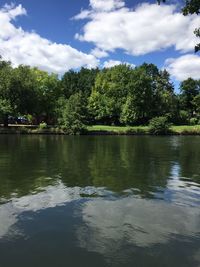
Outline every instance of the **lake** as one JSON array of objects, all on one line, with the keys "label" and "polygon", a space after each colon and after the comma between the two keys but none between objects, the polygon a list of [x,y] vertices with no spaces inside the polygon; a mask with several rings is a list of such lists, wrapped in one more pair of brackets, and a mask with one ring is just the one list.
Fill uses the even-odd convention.
[{"label": "lake", "polygon": [[0,266],[5,267],[102,267],[106,266],[121,267],[200,267],[200,137],[188,136],[153,137],[149,136],[88,136],[72,137],[64,136],[2,136],[0,138]]}]

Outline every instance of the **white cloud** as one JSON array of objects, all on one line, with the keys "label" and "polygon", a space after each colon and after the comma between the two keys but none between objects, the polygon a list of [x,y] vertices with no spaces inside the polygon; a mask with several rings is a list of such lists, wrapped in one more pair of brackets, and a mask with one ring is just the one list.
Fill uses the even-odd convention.
[{"label": "white cloud", "polygon": [[122,64],[130,65],[133,69],[135,66],[134,64],[131,64],[127,62],[124,62],[116,60],[107,60],[109,61],[105,61],[103,64],[104,69],[105,68],[109,68]]},{"label": "white cloud", "polygon": [[192,54],[188,54],[175,59],[167,59],[165,63],[165,66],[166,68],[173,77],[180,81],[182,81],[190,77],[194,79],[200,79],[200,56]]},{"label": "white cloud", "polygon": [[100,11],[109,11],[123,7],[125,4],[123,0],[105,0],[107,1],[103,0],[90,0],[90,5],[92,8],[92,9]]},{"label": "white cloud", "polygon": [[[88,20],[84,25],[82,34],[76,34],[75,37],[81,41],[93,42],[98,48],[108,52],[118,49],[122,49],[127,53],[134,55],[143,55],[152,52],[172,47],[179,51],[183,52],[192,51],[195,45],[199,40],[193,33],[194,29],[200,25],[200,17],[195,15],[191,16],[184,16],[180,13],[176,11],[176,5],[161,5],[145,3],[137,6],[134,10],[129,8],[124,7],[117,9],[108,9],[103,12],[101,8],[97,9],[94,5],[90,5],[94,8],[87,15]],[[97,1],[101,4],[106,1]]]},{"label": "white cloud", "polygon": [[82,11],[71,19],[78,20],[80,20],[85,19],[90,17],[91,13],[91,11],[87,10],[80,10]]},{"label": "white cloud", "polygon": [[18,66],[19,64],[23,64],[32,66],[36,66],[44,70],[51,72],[62,73],[72,68],[78,68],[84,66],[89,68],[98,66],[98,60],[92,55],[86,54],[73,48],[70,45],[54,43],[51,41],[42,37],[38,33],[24,31],[22,28],[18,28],[11,22],[19,16],[26,14],[26,10],[20,5],[16,6],[10,5],[5,5],[0,11],[0,54],[3,58],[12,62],[14,66]]},{"label": "white cloud", "polygon": [[109,56],[108,55],[108,53],[106,51],[98,49],[99,48],[96,48],[92,50],[91,53],[93,55],[98,58],[101,58]]}]

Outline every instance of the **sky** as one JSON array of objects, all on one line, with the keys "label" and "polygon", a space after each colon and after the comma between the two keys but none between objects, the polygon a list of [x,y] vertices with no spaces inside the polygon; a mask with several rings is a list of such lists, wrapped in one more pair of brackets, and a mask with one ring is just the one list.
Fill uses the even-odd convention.
[{"label": "sky", "polygon": [[190,77],[196,79],[200,79],[200,54],[194,54],[194,47],[199,41],[193,33],[194,29],[200,26],[200,16],[195,15],[189,16],[183,16],[181,13],[182,0],[168,0],[167,4],[158,5],[155,0],[144,1],[132,0],[37,0],[16,0],[13,2],[0,0],[0,55],[6,60],[10,60],[14,67],[23,64],[37,67],[48,72],[54,72],[61,75],[70,69],[78,70],[82,67],[92,68],[99,67],[110,67],[123,63],[129,64],[133,67],[140,65],[145,62],[155,64],[160,68],[166,68],[169,72],[175,84],[176,84]]}]

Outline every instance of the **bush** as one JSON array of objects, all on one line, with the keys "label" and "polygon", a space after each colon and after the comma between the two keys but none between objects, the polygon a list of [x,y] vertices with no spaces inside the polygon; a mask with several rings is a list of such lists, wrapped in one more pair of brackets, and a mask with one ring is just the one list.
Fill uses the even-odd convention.
[{"label": "bush", "polygon": [[47,123],[43,122],[39,124],[39,129],[44,130],[42,129],[47,129]]},{"label": "bush", "polygon": [[193,126],[193,125],[197,125],[198,123],[198,119],[196,118],[192,118],[189,120],[189,124]]},{"label": "bush", "polygon": [[190,115],[188,111],[182,110],[180,110],[179,115],[179,123],[182,124],[188,124],[189,122]]},{"label": "bush", "polygon": [[167,118],[165,117],[156,117],[152,119],[151,119],[149,123],[149,126],[150,130],[149,128],[150,133],[158,135],[159,134],[166,134],[170,132],[170,127],[171,125],[169,123]]}]

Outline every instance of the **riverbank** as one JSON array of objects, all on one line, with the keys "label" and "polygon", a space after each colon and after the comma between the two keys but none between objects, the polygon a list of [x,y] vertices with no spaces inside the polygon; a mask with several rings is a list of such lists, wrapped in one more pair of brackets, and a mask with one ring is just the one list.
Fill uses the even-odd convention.
[{"label": "riverbank", "polygon": [[[151,129],[147,126],[137,126],[129,127],[111,126],[98,125],[94,126],[89,126],[88,128],[88,132],[91,134],[100,134],[98,135],[104,134],[123,135],[151,135],[150,130]],[[185,125],[181,126],[174,126],[170,127],[170,131],[169,131],[168,135],[200,135],[200,125],[191,126]]]},{"label": "riverbank", "polygon": [[[131,127],[119,126],[110,126],[100,125],[97,125],[93,126],[88,126],[86,131],[83,135],[150,135],[149,127],[147,126],[135,126]],[[52,135],[66,135],[66,132],[60,128],[56,127],[50,127],[43,129],[40,128],[36,126],[14,125],[16,126],[12,125],[7,128],[1,127],[0,128],[0,134],[31,134]],[[185,125],[181,126],[172,126],[170,129],[169,135],[200,135],[200,125],[191,126]]]}]

